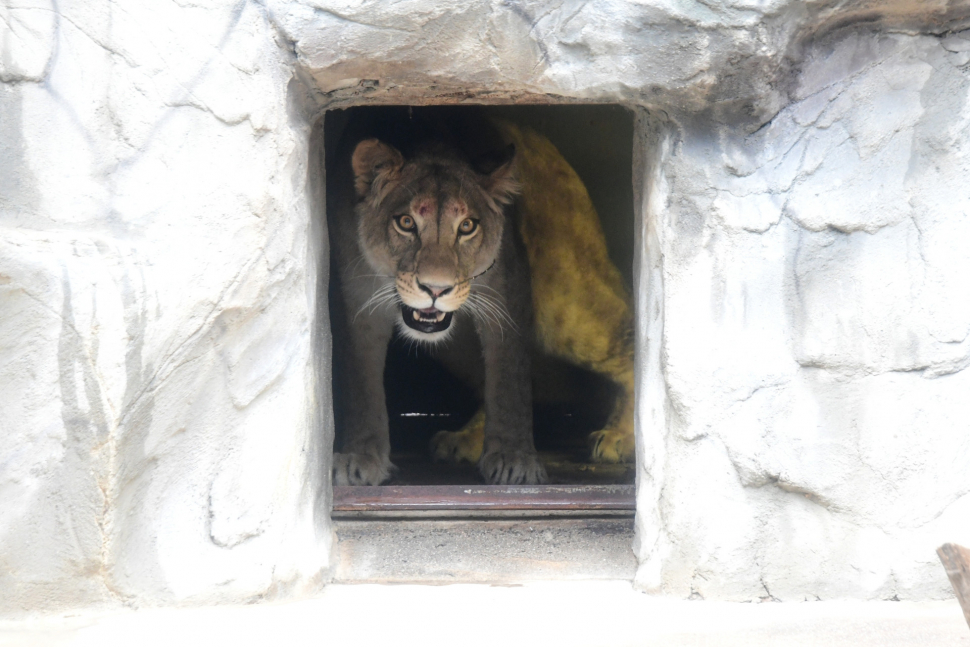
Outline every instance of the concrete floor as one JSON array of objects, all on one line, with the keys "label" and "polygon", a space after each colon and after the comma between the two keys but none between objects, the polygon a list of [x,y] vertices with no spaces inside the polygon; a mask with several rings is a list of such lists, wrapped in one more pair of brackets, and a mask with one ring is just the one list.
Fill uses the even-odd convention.
[{"label": "concrete floor", "polygon": [[552,516],[547,518],[467,518],[455,520],[430,518],[364,519],[334,519],[338,540],[333,580],[341,584],[378,583],[438,584],[465,583],[511,585],[548,580],[570,581],[619,580],[633,581],[638,564],[632,550],[634,531],[633,516],[579,517]]},{"label": "concrete floor", "polygon": [[628,582],[539,582],[513,588],[464,583],[444,586],[398,585],[332,585],[314,599],[295,602],[188,609],[158,609],[52,617],[18,622],[0,622],[0,645],[91,646],[286,646],[342,644],[369,645],[505,645],[513,645],[689,647],[701,646],[736,647],[785,646],[970,647],[970,632],[956,602],[822,602],[746,604],[656,599],[634,591]]}]

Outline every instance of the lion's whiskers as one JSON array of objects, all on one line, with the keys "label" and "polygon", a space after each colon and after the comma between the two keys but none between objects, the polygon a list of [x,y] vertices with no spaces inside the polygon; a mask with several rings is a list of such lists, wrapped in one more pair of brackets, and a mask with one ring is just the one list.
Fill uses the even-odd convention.
[{"label": "lion's whiskers", "polygon": [[467,298],[463,307],[468,309],[471,314],[479,318],[491,328],[493,323],[498,325],[501,331],[501,322],[498,320],[481,305],[473,294]]},{"label": "lion's whiskers", "polygon": [[369,278],[389,279],[393,279],[396,277],[379,274],[360,274],[358,275],[350,276],[351,280],[355,280]]},{"label": "lion's whiskers", "polygon": [[508,324],[513,331],[518,332],[517,326],[508,311],[504,303],[504,299],[499,296],[499,298],[494,298],[484,294],[477,294],[476,296],[480,302],[482,302],[495,312],[495,314]]},{"label": "lion's whiskers", "polygon": [[478,285],[473,287],[491,289],[500,298],[496,298],[474,291],[470,292],[466,302],[470,311],[478,316],[491,327],[493,323],[497,326],[504,339],[504,332],[506,325],[513,331],[518,332],[517,327],[507,310],[498,292],[487,286]]},{"label": "lion's whiskers", "polygon": [[354,316],[354,322],[364,310],[368,310],[368,315],[372,314],[379,308],[391,302],[393,302],[398,298],[395,284],[387,284],[376,290],[360,308]]},{"label": "lion's whiskers", "polygon": [[365,261],[365,256],[362,252],[352,261],[347,271],[348,276],[353,274],[359,266],[361,262]]}]

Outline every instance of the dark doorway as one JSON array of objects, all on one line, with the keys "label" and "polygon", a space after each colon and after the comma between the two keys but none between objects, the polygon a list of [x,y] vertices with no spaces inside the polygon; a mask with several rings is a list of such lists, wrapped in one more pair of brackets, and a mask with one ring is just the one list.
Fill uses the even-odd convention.
[{"label": "dark doorway", "polygon": [[[414,144],[416,132],[426,131],[430,124],[446,122],[459,132],[465,117],[474,113],[507,120],[535,130],[549,139],[581,178],[598,213],[611,260],[620,271],[629,293],[632,282],[634,212],[632,182],[633,116],[626,108],[610,105],[531,105],[527,106],[370,106],[328,111],[325,116],[328,178],[334,165],[348,162],[335,159],[336,143],[355,122],[365,119],[380,137],[406,154]],[[388,485],[416,485],[479,484],[483,482],[474,464],[431,463],[428,451],[430,439],[439,430],[458,430],[473,417],[479,405],[474,392],[435,361],[433,350],[396,337],[389,345],[384,377],[392,448],[392,461],[400,468]],[[617,393],[615,385],[602,376],[548,357],[534,357],[534,438],[552,484],[633,484],[633,464],[593,464],[588,461],[587,435],[605,425]],[[336,366],[333,383],[338,452],[341,440],[342,418],[339,405],[343,386]],[[477,133],[467,132],[467,145],[474,147]],[[331,284],[331,303],[335,303],[335,286]]]}]

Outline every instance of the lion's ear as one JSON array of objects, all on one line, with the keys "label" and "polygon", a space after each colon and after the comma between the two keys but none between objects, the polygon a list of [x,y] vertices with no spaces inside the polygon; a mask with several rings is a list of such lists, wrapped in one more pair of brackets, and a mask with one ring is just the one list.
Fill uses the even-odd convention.
[{"label": "lion's ear", "polygon": [[492,162],[498,165],[482,179],[482,186],[491,199],[500,204],[507,204],[511,203],[520,190],[520,186],[515,177],[515,166],[516,150],[514,144],[510,144],[501,151],[498,158]]},{"label": "lion's ear", "polygon": [[393,147],[376,139],[367,139],[359,143],[354,150],[351,161],[355,179],[355,187],[358,194],[362,196],[366,195],[376,181],[385,182],[399,172],[404,163],[404,159],[400,152]]}]

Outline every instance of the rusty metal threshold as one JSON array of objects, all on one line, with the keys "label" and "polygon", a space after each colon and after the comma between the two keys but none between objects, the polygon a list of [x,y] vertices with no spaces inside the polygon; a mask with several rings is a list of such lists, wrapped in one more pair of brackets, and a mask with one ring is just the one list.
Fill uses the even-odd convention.
[{"label": "rusty metal threshold", "polygon": [[581,579],[609,579],[632,580],[636,570],[636,560],[631,549],[634,533],[635,490],[633,485],[558,485],[534,486],[440,485],[394,485],[390,486],[334,487],[333,514],[337,541],[333,577],[336,582],[361,582],[440,583],[467,582],[510,584],[536,580]]},{"label": "rusty metal threshold", "polygon": [[532,486],[444,485],[426,486],[334,486],[333,512],[335,517],[383,516],[391,514],[406,514],[437,513],[452,516],[475,516],[485,513],[510,513],[514,516],[529,515],[630,515],[635,511],[635,489],[633,485],[554,485]]}]

